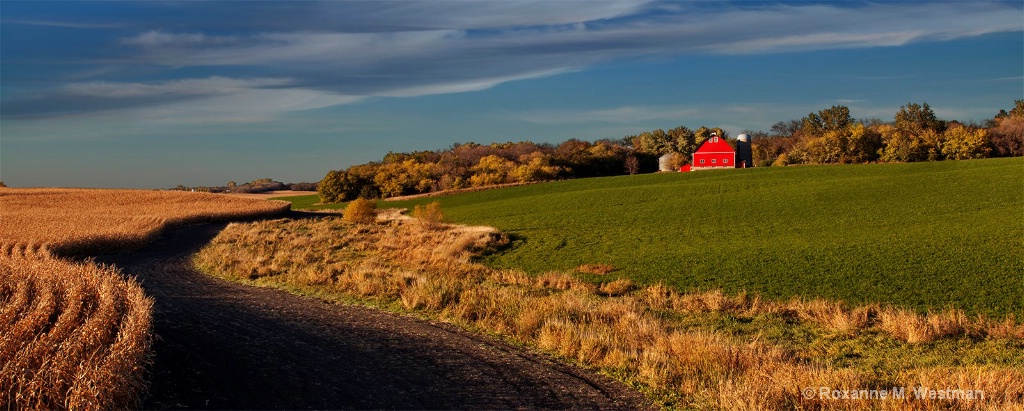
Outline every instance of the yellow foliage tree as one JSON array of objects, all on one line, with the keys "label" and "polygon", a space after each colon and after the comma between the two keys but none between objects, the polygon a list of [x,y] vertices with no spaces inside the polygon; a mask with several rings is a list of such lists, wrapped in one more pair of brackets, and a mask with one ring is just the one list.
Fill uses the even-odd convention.
[{"label": "yellow foliage tree", "polygon": [[992,149],[988,146],[988,132],[984,129],[972,129],[959,124],[955,124],[947,129],[944,134],[944,144],[942,148],[942,152],[947,158],[954,159],[967,159],[986,158]]}]

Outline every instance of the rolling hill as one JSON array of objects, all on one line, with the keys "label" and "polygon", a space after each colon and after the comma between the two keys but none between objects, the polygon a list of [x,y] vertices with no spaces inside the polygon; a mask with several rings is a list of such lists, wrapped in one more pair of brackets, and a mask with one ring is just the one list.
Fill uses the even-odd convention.
[{"label": "rolling hill", "polygon": [[791,167],[656,174],[572,180],[408,201],[382,203],[381,207],[407,207],[439,200],[449,220],[458,223],[493,226],[513,236],[513,247],[485,259],[488,264],[500,267],[518,267],[535,274],[550,270],[570,270],[583,264],[609,264],[617,269],[610,276],[626,277],[643,284],[663,283],[684,290],[721,288],[727,292],[754,291],[775,299],[805,296],[840,299],[853,303],[881,302],[921,310],[955,308],[983,315],[1024,314],[1024,238],[1024,158],[924,163]]}]

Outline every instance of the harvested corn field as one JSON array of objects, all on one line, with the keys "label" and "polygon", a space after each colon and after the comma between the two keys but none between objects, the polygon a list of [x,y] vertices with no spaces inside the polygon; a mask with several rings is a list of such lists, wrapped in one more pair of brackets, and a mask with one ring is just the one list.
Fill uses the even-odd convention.
[{"label": "harvested corn field", "polygon": [[145,296],[136,282],[123,278],[115,268],[71,262],[43,256],[10,254],[0,256],[0,329],[4,330],[0,339],[0,385],[0,402],[7,408],[62,409],[111,409],[131,407],[137,404],[140,389],[144,387],[143,372],[149,357],[152,300]]},{"label": "harvested corn field", "polygon": [[288,203],[201,193],[161,191],[82,189],[8,189],[0,189],[0,208],[3,212],[0,222],[0,243],[24,245],[34,249],[43,248],[60,255],[80,255],[134,248],[151,241],[166,225],[232,219],[242,219],[284,213],[289,207]]},{"label": "harvested corn field", "polygon": [[138,247],[155,238],[166,226],[191,222],[254,217],[284,212],[288,204],[201,194],[147,191],[60,189],[0,189],[0,365],[0,409],[103,409],[136,407],[145,386],[144,371],[150,357],[152,303],[136,282],[114,267],[75,261],[66,258]]}]

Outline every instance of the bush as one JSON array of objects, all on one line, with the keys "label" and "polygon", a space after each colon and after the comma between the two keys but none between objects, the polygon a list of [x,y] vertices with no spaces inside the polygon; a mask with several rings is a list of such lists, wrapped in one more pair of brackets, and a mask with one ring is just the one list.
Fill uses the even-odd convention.
[{"label": "bush", "polygon": [[415,218],[419,219],[422,224],[429,227],[435,227],[441,224],[445,217],[443,211],[439,202],[435,201],[423,206],[419,205],[415,206],[412,215]]},{"label": "bush", "polygon": [[343,212],[343,220],[350,223],[363,224],[373,223],[376,219],[376,215],[377,211],[375,202],[373,201],[362,198],[357,198],[349,203]]}]

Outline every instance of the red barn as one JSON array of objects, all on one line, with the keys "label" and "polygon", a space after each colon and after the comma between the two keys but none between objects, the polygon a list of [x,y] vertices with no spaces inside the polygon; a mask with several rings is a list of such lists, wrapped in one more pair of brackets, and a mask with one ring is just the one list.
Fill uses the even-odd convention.
[{"label": "red barn", "polygon": [[735,168],[736,151],[724,139],[716,135],[712,135],[699,146],[693,155],[692,166],[693,171],[699,170],[721,168]]}]

